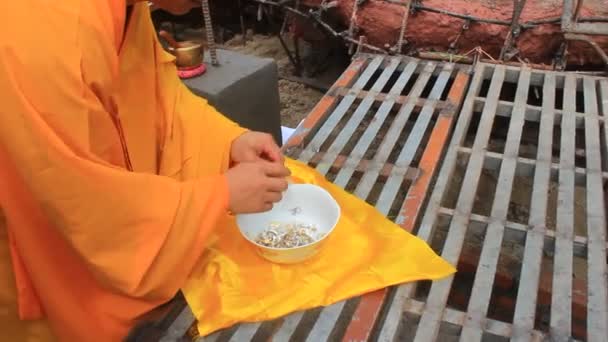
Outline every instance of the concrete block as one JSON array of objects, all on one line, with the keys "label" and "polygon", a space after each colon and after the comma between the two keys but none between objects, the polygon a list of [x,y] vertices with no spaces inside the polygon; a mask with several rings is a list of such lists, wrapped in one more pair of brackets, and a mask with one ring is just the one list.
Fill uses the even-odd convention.
[{"label": "concrete block", "polygon": [[206,73],[198,77],[183,80],[187,87],[194,93],[204,98],[222,113],[245,128],[272,134],[278,145],[282,142],[281,130],[280,105],[278,86],[278,69],[275,61],[271,59],[254,57],[227,50],[218,50],[219,66],[212,66],[208,53],[205,53]]}]

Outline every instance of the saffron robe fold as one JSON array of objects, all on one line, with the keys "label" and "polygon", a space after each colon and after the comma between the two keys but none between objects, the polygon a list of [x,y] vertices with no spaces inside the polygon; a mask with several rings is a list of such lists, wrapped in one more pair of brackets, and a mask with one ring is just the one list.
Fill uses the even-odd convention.
[{"label": "saffron robe fold", "polygon": [[62,341],[118,341],[125,337],[137,317],[172,298],[183,284],[202,254],[211,231],[227,214],[228,192],[226,179],[222,174],[228,167],[231,142],[245,130],[223,116],[203,100],[190,93],[177,77],[173,57],[164,51],[157,40],[146,3],[136,4],[125,31],[125,0],[0,1],[0,26],[6,38],[0,41],[0,262],[0,331],[6,341],[47,340],[53,335]]}]

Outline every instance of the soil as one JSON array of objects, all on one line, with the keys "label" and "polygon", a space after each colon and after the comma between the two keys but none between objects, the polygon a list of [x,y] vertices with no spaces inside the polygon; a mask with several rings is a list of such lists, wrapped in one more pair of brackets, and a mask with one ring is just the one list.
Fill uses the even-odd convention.
[{"label": "soil", "polygon": [[291,81],[284,78],[293,75],[293,67],[277,36],[270,36],[248,33],[247,41],[244,45],[242,35],[237,35],[233,38],[225,43],[223,47],[244,54],[274,59],[277,63],[279,75],[279,91],[281,102],[281,121],[283,126],[294,128],[301,122],[320,100],[323,95],[323,93],[300,83]]}]

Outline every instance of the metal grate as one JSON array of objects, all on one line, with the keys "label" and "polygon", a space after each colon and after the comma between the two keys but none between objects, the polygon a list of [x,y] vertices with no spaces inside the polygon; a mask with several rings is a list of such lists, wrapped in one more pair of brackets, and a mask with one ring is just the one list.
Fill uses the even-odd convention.
[{"label": "metal grate", "polygon": [[[427,341],[457,339],[461,341],[500,340],[524,341],[549,339],[559,341],[577,340],[605,341],[608,334],[608,315],[605,196],[603,186],[607,179],[608,148],[605,116],[608,111],[608,80],[569,73],[546,72],[478,63],[446,156],[417,234],[433,244],[450,263],[473,266],[470,282],[452,277],[432,284],[429,289],[413,283],[399,287],[380,332],[380,341],[404,340]],[[511,275],[516,279],[505,292],[503,281]],[[481,251],[472,255],[465,251],[477,243]],[[516,260],[505,273],[502,266],[505,260]],[[456,297],[463,292],[469,295],[459,301]]]},{"label": "metal grate", "polygon": [[[408,230],[412,229],[429,188],[431,180],[453,124],[458,104],[462,101],[469,76],[470,67],[403,57],[388,57],[369,55],[359,55],[312,112],[288,143],[288,154],[315,167],[330,180],[367,201]],[[369,338],[376,322],[381,316],[382,305],[388,297],[388,292],[383,290],[321,309],[295,313],[273,322],[245,324],[198,339],[202,341],[234,341],[265,340],[284,341],[295,340],[320,341],[341,339],[348,340],[365,340]],[[193,322],[192,315],[187,307],[174,326],[185,326],[184,322]],[[170,339],[175,339],[177,329],[173,329]]]}]

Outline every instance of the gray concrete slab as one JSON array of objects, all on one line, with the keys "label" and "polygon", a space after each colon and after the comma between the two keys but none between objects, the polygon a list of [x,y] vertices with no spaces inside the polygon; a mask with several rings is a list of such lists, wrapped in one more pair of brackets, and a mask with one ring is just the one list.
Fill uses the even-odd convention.
[{"label": "gray concrete slab", "polygon": [[218,50],[219,66],[211,66],[209,54],[205,52],[206,73],[197,77],[184,80],[185,84],[196,94],[204,98],[226,116],[248,129],[270,133],[280,145],[281,141],[280,102],[278,88],[278,69],[276,63],[273,59],[261,58],[242,54],[227,50]]}]

